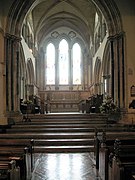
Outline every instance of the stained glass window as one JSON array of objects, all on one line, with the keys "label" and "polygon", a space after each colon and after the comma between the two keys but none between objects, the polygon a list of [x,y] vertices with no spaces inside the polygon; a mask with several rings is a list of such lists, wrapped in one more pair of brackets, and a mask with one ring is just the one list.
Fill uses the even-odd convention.
[{"label": "stained glass window", "polygon": [[47,54],[46,69],[46,84],[55,84],[55,48],[53,44],[51,42],[49,45],[48,43],[47,50]]},{"label": "stained glass window", "polygon": [[61,41],[59,45],[59,84],[63,84],[64,85],[68,84],[68,75],[69,63],[68,48],[68,44],[66,40],[65,39],[61,40]]},{"label": "stained glass window", "polygon": [[[72,51],[69,51],[69,45],[67,40],[63,38],[59,43],[58,49],[57,53],[53,43],[49,43],[46,48],[46,54],[45,67],[45,71],[46,85],[55,85],[56,83],[60,85],[69,85],[69,82],[74,85],[79,85],[81,84],[82,74],[82,69],[81,65],[82,61],[82,56],[81,45],[80,47],[79,43],[75,43],[72,48]],[[69,53],[73,52],[72,53],[72,54]],[[71,59],[68,58],[70,57]],[[58,57],[57,55],[58,53]]]},{"label": "stained glass window", "polygon": [[73,84],[81,84],[81,49],[79,44],[77,43],[75,43],[73,47]]}]

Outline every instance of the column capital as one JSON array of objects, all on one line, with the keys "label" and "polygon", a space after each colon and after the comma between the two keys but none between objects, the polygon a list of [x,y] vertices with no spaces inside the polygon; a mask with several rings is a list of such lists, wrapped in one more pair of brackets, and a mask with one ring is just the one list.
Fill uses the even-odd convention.
[{"label": "column capital", "polygon": [[0,32],[4,38],[4,31],[1,27],[0,29]]},{"label": "column capital", "polygon": [[6,33],[5,36],[5,38],[9,39],[13,41],[19,42],[23,39],[19,37],[8,33]]},{"label": "column capital", "polygon": [[125,37],[125,32],[123,31],[118,34],[113,35],[108,37],[108,40],[113,41],[119,39],[121,39],[124,35]]}]

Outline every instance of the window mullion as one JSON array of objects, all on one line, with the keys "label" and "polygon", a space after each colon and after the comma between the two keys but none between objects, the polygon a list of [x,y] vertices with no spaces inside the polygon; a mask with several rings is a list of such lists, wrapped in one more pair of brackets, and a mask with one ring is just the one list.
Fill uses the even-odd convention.
[{"label": "window mullion", "polygon": [[56,51],[55,60],[55,86],[58,87],[59,85],[59,60],[58,62],[59,56],[59,49],[60,48],[56,47]]},{"label": "window mullion", "polygon": [[72,54],[71,56],[72,51],[70,47],[69,49],[69,67],[68,72],[69,70],[69,77],[68,75],[69,81],[69,86],[72,86],[72,82],[73,72],[72,67],[73,69],[72,64]]}]

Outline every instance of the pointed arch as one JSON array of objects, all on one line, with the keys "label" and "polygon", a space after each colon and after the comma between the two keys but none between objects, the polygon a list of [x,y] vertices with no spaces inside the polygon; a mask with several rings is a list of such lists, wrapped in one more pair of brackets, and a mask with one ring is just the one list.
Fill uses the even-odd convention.
[{"label": "pointed arch", "polygon": [[[29,10],[36,6],[38,2],[37,0],[29,0],[28,2],[26,1],[14,0],[10,8],[7,20],[6,31],[7,32],[14,35],[20,36],[21,34],[22,23],[25,17]],[[122,21],[120,15],[120,13],[114,1],[115,0],[106,0],[102,1],[98,0],[92,0],[93,3],[97,6],[104,16],[105,17],[108,28],[109,34],[111,36],[117,34],[118,34],[123,31],[122,28]]]}]

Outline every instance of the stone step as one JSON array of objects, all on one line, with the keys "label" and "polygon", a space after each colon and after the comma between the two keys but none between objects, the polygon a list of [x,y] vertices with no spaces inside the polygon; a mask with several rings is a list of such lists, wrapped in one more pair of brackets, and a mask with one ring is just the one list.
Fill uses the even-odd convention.
[{"label": "stone step", "polygon": [[[87,117],[88,118],[72,118],[74,117],[70,118],[72,117],[68,118],[50,118],[52,119],[48,118],[31,118],[29,115],[28,118],[30,118],[32,121],[33,122],[37,121],[42,122],[46,121],[49,122],[58,122],[56,121],[61,122],[67,121],[66,122],[76,121],[74,122],[78,121],[76,122],[81,121],[101,121],[105,120],[104,121],[108,119],[104,117],[105,118],[101,117],[96,118],[98,117],[93,118],[95,117],[91,118]],[[26,115],[25,117],[27,117]]]},{"label": "stone step", "polygon": [[67,133],[72,132],[93,132],[94,130],[94,128],[79,128],[81,127],[77,128],[78,127],[74,128],[73,127],[67,128],[64,127],[60,128],[35,128],[29,127],[29,129],[24,127],[25,128],[18,128],[20,129],[16,128],[12,129],[7,129],[6,132],[9,133],[14,132],[12,133],[23,132],[34,132],[32,133],[37,132],[42,133],[51,132],[55,133],[56,132],[60,132],[58,133],[65,132],[69,132]]},{"label": "stone step", "polygon": [[[21,132],[23,133],[4,133],[0,134],[0,139],[29,139],[29,140],[34,139],[72,139],[70,140],[75,139],[93,139],[95,135],[95,132],[86,132],[82,133],[84,132],[78,133],[57,133],[59,132],[53,133],[25,133]],[[120,137],[118,138],[131,137],[135,137],[135,132],[115,132],[115,131],[113,132],[110,131],[106,132],[107,139],[108,138],[109,138],[113,137],[114,139]]]},{"label": "stone step", "polygon": [[113,126],[109,125],[108,127],[106,124],[88,124],[56,124],[38,125],[29,124],[25,123],[26,124],[18,125],[14,125],[13,124],[12,129],[8,129],[7,132],[18,132],[22,131],[34,132],[38,131],[42,132],[55,131],[53,132],[60,131],[58,132],[64,131],[68,131],[69,129],[70,133],[72,131],[79,131],[79,127],[81,132],[82,131],[84,130],[86,133],[86,131],[91,132],[95,131],[95,128],[99,130],[97,131],[103,131],[103,130],[112,132],[117,131],[115,132],[124,131],[135,131],[135,128],[130,127],[126,126],[117,125]]},{"label": "stone step", "polygon": [[11,132],[13,133],[8,133],[2,134],[0,135],[0,139],[27,139],[31,140],[32,139],[72,139],[70,140],[75,139],[79,139],[83,138],[84,140],[84,138],[89,139],[90,137],[90,139],[94,138],[95,133],[93,132],[84,132],[76,133],[78,132],[72,133],[57,133],[59,132],[51,133],[35,133],[31,132],[33,133],[26,132],[28,133],[20,132],[22,133],[16,132],[18,133]]},{"label": "stone step", "polygon": [[53,116],[55,115],[51,116],[53,115],[46,116],[38,115],[24,114],[23,115],[23,116],[27,116],[31,118],[33,120],[37,120],[35,119],[42,120],[46,120],[44,119],[49,120],[54,120],[52,119],[59,120],[71,120],[69,119],[73,120],[77,120],[81,119],[83,120],[94,119],[98,119],[96,120],[100,119],[98,120],[103,119],[108,119],[108,118],[105,114],[104,116],[102,115],[89,115],[85,114],[84,116],[80,115],[80,116],[75,115],[69,116],[68,114],[63,116]]},{"label": "stone step", "polygon": [[94,150],[94,146],[38,146],[34,147],[34,153],[70,153],[74,152],[74,153],[89,152],[93,152]]},{"label": "stone step", "polygon": [[39,129],[50,128],[92,128],[93,129],[91,124],[47,124],[37,125],[29,123],[29,124],[26,123],[24,124],[25,123],[18,125],[12,125],[12,129],[17,129],[15,128],[19,129],[23,128],[27,129],[30,128],[34,129],[41,128]]},{"label": "stone step", "polygon": [[40,125],[38,124],[43,125],[47,125],[45,124],[51,125],[55,125],[60,124],[58,125],[71,124],[81,124],[79,125],[84,124],[88,124],[93,125],[98,124],[96,125],[100,124],[98,125],[102,124],[106,124],[106,121],[97,121],[99,122],[95,121],[71,121],[73,122],[64,121],[63,122],[59,121],[61,122],[57,121],[52,122],[48,121],[40,122],[41,121],[37,121],[33,122],[17,122],[16,125],[23,125],[27,123],[27,124]]},{"label": "stone step", "polygon": [[100,114],[96,113],[97,114],[93,113],[89,114],[90,113],[77,113],[71,114],[73,113],[69,114],[71,113],[59,113],[61,114],[57,113],[51,113],[47,114],[38,114],[32,115],[34,114],[29,114],[29,115],[32,119],[36,118],[45,119],[52,119],[56,118],[54,119],[60,118],[58,119],[62,118],[66,119],[73,118],[77,119],[75,118],[86,118],[87,120],[88,116],[90,118],[94,117],[95,118],[101,118],[101,117],[105,118],[108,117],[104,114],[98,113]]},{"label": "stone step", "polygon": [[[80,138],[82,139],[36,139],[32,140],[33,143],[32,144],[34,144],[34,146],[62,146],[60,145],[64,146],[65,144],[65,146],[69,145],[67,146],[78,145],[93,145],[94,143],[94,139],[84,139]],[[0,139],[0,146],[10,146],[14,147],[14,146],[18,147],[19,145],[19,147],[30,146],[31,144],[31,142],[29,139],[6,139],[8,140],[4,139]]]},{"label": "stone step", "polygon": [[94,143],[94,139],[71,139],[73,140],[69,139],[36,139],[38,140],[33,140],[34,147],[35,146],[50,146],[48,145],[53,146],[66,146],[69,145],[67,146],[75,145],[73,146],[78,145],[84,145],[82,146],[87,145],[93,145]]}]

